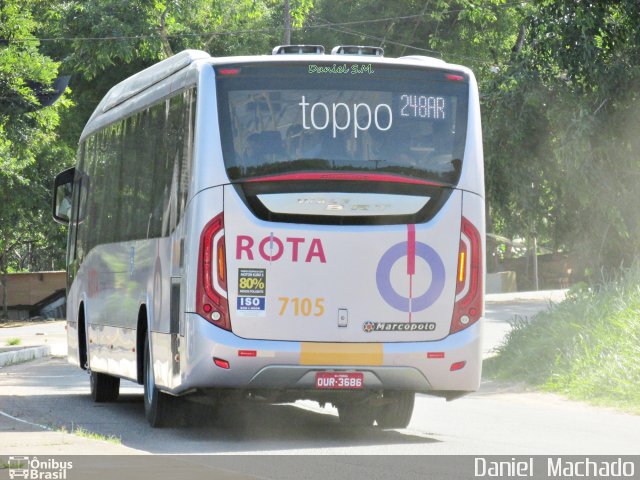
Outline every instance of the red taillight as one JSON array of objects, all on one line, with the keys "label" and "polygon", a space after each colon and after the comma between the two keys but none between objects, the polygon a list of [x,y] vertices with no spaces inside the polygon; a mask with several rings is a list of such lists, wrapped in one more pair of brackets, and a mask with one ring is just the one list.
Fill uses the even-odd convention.
[{"label": "red taillight", "polygon": [[221,214],[210,221],[205,227],[201,235],[198,264],[198,275],[196,297],[196,312],[213,324],[227,330],[231,329],[227,296],[226,269],[224,235],[224,224],[223,215]]},{"label": "red taillight", "polygon": [[238,68],[221,68],[216,71],[221,75],[227,75],[225,76],[232,75],[236,75],[240,73],[240,69]]},{"label": "red taillight", "polygon": [[448,80],[455,81],[464,81],[464,76],[461,75],[447,74],[446,77]]},{"label": "red taillight", "polygon": [[450,332],[452,334],[464,329],[476,322],[483,315],[482,282],[483,269],[482,264],[482,246],[480,234],[474,225],[466,218],[462,217],[460,244],[458,259],[458,268],[456,278],[456,293],[454,309]]}]

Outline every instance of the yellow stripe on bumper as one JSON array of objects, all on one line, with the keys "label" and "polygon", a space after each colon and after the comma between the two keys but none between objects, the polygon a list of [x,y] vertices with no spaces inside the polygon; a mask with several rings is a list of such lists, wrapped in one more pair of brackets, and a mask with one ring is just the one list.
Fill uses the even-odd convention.
[{"label": "yellow stripe on bumper", "polygon": [[383,344],[341,343],[307,343],[303,342],[301,345],[300,365],[320,365],[343,366],[353,365],[356,366],[379,366],[383,364]]}]

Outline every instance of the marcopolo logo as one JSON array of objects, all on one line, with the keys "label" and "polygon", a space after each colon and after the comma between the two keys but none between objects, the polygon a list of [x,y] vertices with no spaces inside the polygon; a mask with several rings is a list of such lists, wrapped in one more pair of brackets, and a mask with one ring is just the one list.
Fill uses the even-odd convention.
[{"label": "marcopolo logo", "polygon": [[73,462],[69,461],[60,461],[52,458],[42,459],[38,459],[38,457],[16,456],[10,456],[8,460],[9,476],[10,479],[54,480],[67,480],[67,472],[73,468]]},{"label": "marcopolo logo", "polygon": [[436,327],[435,322],[413,322],[409,323],[405,322],[378,322],[366,321],[363,325],[363,329],[365,333],[378,332],[404,332],[427,331],[434,331]]}]

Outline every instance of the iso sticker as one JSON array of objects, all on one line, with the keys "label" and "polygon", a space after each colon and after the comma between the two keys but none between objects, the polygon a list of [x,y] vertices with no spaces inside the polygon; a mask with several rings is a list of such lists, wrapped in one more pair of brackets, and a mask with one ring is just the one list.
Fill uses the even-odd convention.
[{"label": "iso sticker", "polygon": [[237,297],[237,311],[238,315],[245,316],[265,316],[265,306],[266,302],[264,297]]}]

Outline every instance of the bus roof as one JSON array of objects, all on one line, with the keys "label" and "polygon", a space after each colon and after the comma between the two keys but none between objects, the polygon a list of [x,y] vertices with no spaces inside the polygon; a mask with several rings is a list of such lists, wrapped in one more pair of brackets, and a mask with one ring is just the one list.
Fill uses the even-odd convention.
[{"label": "bus roof", "polygon": [[100,103],[98,111],[104,113],[144,90],[152,86],[188,66],[196,60],[211,58],[209,54],[203,51],[195,50],[185,50],[171,57],[149,67],[126,79],[114,86],[110,90]]}]

